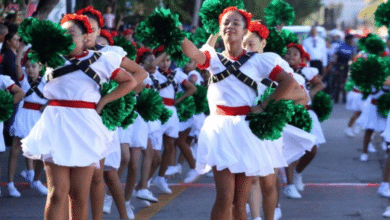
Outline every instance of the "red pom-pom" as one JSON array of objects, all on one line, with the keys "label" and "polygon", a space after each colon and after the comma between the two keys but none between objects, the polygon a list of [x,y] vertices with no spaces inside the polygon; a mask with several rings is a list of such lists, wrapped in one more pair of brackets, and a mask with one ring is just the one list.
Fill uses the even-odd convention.
[{"label": "red pom-pom", "polygon": [[152,53],[150,49],[143,47],[141,47],[137,52],[136,63],[140,63],[141,59],[145,54],[146,53]]},{"label": "red pom-pom", "polygon": [[249,27],[248,25],[248,29],[250,32],[254,32],[258,34],[261,38],[266,39],[267,39],[269,35],[269,31],[267,27],[259,22],[260,21],[251,21]]},{"label": "red pom-pom", "polygon": [[164,46],[159,46],[161,47],[154,48],[152,52],[156,57],[161,53],[164,52]]},{"label": "red pom-pom", "polygon": [[108,30],[101,29],[100,34],[100,36],[105,38],[109,43],[109,45],[113,45],[114,43],[113,39],[110,33],[111,32],[106,31]]},{"label": "red pom-pom", "polygon": [[232,7],[229,7],[225,9],[224,10],[219,16],[219,24],[221,24],[223,16],[227,13],[231,11],[236,11],[238,12],[245,18],[246,22],[246,26],[249,27],[250,25],[251,20],[252,18],[252,14],[247,12],[247,11],[239,9],[235,6],[230,6]]},{"label": "red pom-pom", "polygon": [[110,33],[112,37],[113,38],[117,37],[119,34],[118,35],[118,31],[115,30],[111,30]]},{"label": "red pom-pom", "polygon": [[307,54],[301,45],[293,43],[291,43],[287,45],[287,47],[288,49],[293,47],[299,50],[301,55],[301,57],[302,59],[308,56],[304,54]]},{"label": "red pom-pom", "polygon": [[98,24],[101,29],[104,25],[104,19],[100,11],[97,10],[91,6],[88,6],[84,8],[77,11],[76,10],[76,14],[81,15],[85,15],[89,13],[95,16],[98,20]]},{"label": "red pom-pom", "polygon": [[85,28],[88,34],[93,32],[92,29],[91,25],[87,17],[83,15],[71,14],[67,14],[62,18],[61,23],[61,25],[66,22],[69,21],[79,21]]}]

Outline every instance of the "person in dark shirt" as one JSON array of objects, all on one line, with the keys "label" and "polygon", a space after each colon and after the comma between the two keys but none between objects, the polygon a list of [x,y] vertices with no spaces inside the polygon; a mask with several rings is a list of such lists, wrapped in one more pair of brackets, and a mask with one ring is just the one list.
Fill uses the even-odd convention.
[{"label": "person in dark shirt", "polygon": [[334,83],[333,96],[335,103],[338,103],[340,94],[340,90],[342,92],[343,96],[343,103],[346,103],[346,93],[344,89],[344,85],[347,79],[348,74],[349,70],[349,62],[352,58],[354,55],[356,50],[354,46],[354,36],[352,35],[347,35],[345,38],[345,42],[341,44],[338,48],[335,53],[335,62],[336,60],[335,68]]},{"label": "person in dark shirt", "polygon": [[18,86],[20,86],[16,74],[15,62],[16,60],[16,51],[19,46],[20,42],[20,38],[17,33],[18,32],[9,32],[5,37],[3,45],[1,50],[1,54],[3,58],[2,67],[4,76],[5,75],[6,75],[10,76],[13,81],[15,81]]}]

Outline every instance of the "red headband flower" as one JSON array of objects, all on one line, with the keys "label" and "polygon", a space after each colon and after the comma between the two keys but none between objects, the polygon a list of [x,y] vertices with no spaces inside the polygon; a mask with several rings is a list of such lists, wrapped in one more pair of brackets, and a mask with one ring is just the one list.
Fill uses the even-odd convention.
[{"label": "red headband flower", "polygon": [[125,35],[133,34],[133,30],[129,28],[128,28],[124,30],[123,33]]},{"label": "red headband flower", "polygon": [[107,30],[101,29],[100,34],[100,36],[105,38],[109,43],[109,45],[113,45],[114,43],[113,39],[111,35]]},{"label": "red headband flower", "polygon": [[69,21],[79,21],[83,26],[86,30],[88,34],[93,33],[91,25],[87,17],[83,15],[71,14],[67,14],[62,18],[61,23],[61,25],[66,22]]},{"label": "red headband flower", "polygon": [[239,9],[235,6],[230,6],[232,7],[229,7],[223,10],[223,11],[219,16],[219,24],[221,24],[223,16],[227,13],[231,11],[236,11],[238,12],[245,18],[246,22],[246,26],[249,27],[252,17],[252,14],[247,12],[247,11]]},{"label": "red headband flower", "polygon": [[299,50],[301,55],[302,60],[304,58],[306,53],[302,46],[298,44],[292,43],[288,44],[287,47],[288,49],[293,47]]},{"label": "red headband flower", "polygon": [[152,53],[157,57],[160,53],[164,52],[164,46],[163,45],[159,47],[153,49]]},{"label": "red headband flower", "polygon": [[100,11],[97,10],[91,6],[88,6],[84,8],[77,11],[76,10],[76,14],[81,15],[85,15],[89,13],[93,15],[97,18],[99,27],[102,28],[104,25],[104,19]]},{"label": "red headband flower", "polygon": [[303,59],[306,58],[307,58],[308,61],[311,61],[311,58],[309,53],[305,52],[305,55],[304,53]]},{"label": "red headband flower", "polygon": [[143,47],[141,47],[137,52],[136,63],[140,63],[141,59],[145,54],[146,53],[152,53],[150,49]]},{"label": "red headband flower", "polygon": [[266,39],[267,39],[269,35],[269,31],[267,27],[262,24],[258,21],[251,21],[249,27],[248,25],[248,29],[250,32],[254,32],[258,34],[261,38]]},{"label": "red headband flower", "polygon": [[114,30],[111,30],[110,33],[113,39],[114,38],[118,36],[118,31]]}]

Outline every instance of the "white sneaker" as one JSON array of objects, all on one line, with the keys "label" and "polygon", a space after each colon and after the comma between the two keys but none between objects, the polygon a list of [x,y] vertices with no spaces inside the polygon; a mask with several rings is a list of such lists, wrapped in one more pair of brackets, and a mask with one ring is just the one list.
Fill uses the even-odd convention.
[{"label": "white sneaker", "polygon": [[383,151],[387,151],[387,143],[386,142],[382,142],[381,147]]},{"label": "white sneaker", "polygon": [[293,181],[295,186],[297,190],[302,191],[304,191],[304,186],[302,174],[298,173],[299,172],[294,172],[294,179]]},{"label": "white sneaker", "polygon": [[254,219],[252,220],[262,220],[262,218],[260,217],[258,217]]},{"label": "white sneaker", "polygon": [[153,180],[153,184],[161,191],[166,194],[171,194],[172,192],[165,178],[163,177],[158,176]]},{"label": "white sneaker", "polygon": [[147,188],[150,188],[152,180],[153,179],[149,179],[147,183]]},{"label": "white sneaker", "polygon": [[151,203],[149,201],[140,199],[138,200],[143,207],[150,207],[151,205]]},{"label": "white sneaker", "polygon": [[48,191],[47,187],[43,185],[41,181],[33,181],[31,184],[31,188],[36,190],[40,192],[43,195],[47,195]]},{"label": "white sneaker", "polygon": [[377,152],[376,149],[372,143],[369,143],[368,148],[368,152],[371,153],[376,153]]},{"label": "white sneaker", "polygon": [[105,194],[104,197],[103,213],[108,214],[110,214],[113,200],[113,197],[109,195]]},{"label": "white sneaker", "polygon": [[355,133],[353,132],[352,128],[348,127],[344,130],[345,135],[348,137],[355,137]]},{"label": "white sneaker", "polygon": [[381,184],[379,188],[378,189],[378,194],[383,197],[390,198],[390,189],[387,183],[386,185]]},{"label": "white sneaker", "polygon": [[13,198],[21,197],[21,195],[19,191],[15,188],[13,184],[12,185],[8,185],[8,192],[10,197],[15,197]]},{"label": "white sneaker", "polygon": [[165,176],[171,176],[177,173],[177,167],[175,166],[168,166],[168,167],[165,173]]},{"label": "white sneaker", "polygon": [[200,176],[200,175],[195,169],[191,169],[188,173],[186,177],[183,182],[186,183],[191,183],[197,180]]},{"label": "white sneaker", "polygon": [[249,203],[246,203],[246,210],[247,216],[250,216],[251,212],[251,211]]},{"label": "white sneaker", "polygon": [[289,185],[285,187],[283,192],[284,192],[285,195],[289,198],[294,199],[298,199],[302,198],[302,197],[296,188],[294,184],[290,185]]},{"label": "white sneaker", "polygon": [[31,184],[33,182],[34,176],[34,171],[23,170],[20,174],[27,182]]},{"label": "white sneaker", "polygon": [[129,219],[135,219],[134,213],[133,211],[134,207],[131,206],[130,201],[129,201],[125,202],[125,203],[127,214]]},{"label": "white sneaker", "polygon": [[182,165],[180,164],[178,164],[174,167],[176,167],[176,174],[180,174],[178,175],[182,174]]},{"label": "white sneaker", "polygon": [[274,216],[274,220],[278,220],[281,219],[282,215],[282,213],[281,208],[277,207],[275,210]]},{"label": "white sneaker", "polygon": [[356,125],[353,127],[353,131],[356,135],[361,133],[362,131],[362,127],[360,125]]},{"label": "white sneaker", "polygon": [[365,162],[369,161],[368,160],[368,154],[364,153],[360,156],[360,161]]},{"label": "white sneaker", "polygon": [[382,215],[384,217],[389,217],[390,219],[390,206],[388,207],[387,207],[385,211]]},{"label": "white sneaker", "polygon": [[154,196],[152,192],[147,189],[142,189],[135,192],[136,199],[137,198],[142,200],[146,200],[150,202],[157,203],[158,201],[158,199]]}]

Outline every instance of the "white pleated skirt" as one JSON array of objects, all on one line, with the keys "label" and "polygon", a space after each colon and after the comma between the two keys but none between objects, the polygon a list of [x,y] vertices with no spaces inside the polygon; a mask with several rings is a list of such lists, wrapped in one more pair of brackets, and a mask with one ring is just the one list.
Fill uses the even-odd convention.
[{"label": "white pleated skirt", "polygon": [[165,134],[170,137],[177,139],[179,134],[179,119],[178,117],[176,108],[172,106],[165,106],[169,109],[173,111],[173,113],[172,115],[167,122],[163,125],[162,126],[162,133]]},{"label": "white pleated skirt", "polygon": [[306,152],[307,151],[311,151],[316,142],[316,136],[313,135],[303,130],[296,127],[287,124],[283,131],[283,144],[284,142],[283,150],[283,154],[288,164],[292,164],[291,163],[296,161],[302,157]]},{"label": "white pleated skirt", "polygon": [[266,176],[274,173],[274,168],[283,167],[288,166],[284,158],[282,150],[282,145],[278,147],[278,144],[268,141],[262,141],[253,134],[249,127],[249,122],[245,120],[245,116],[226,116],[212,115],[207,117],[200,133],[198,143],[196,167],[197,171],[201,174],[207,173],[213,167],[220,171],[226,169],[233,173],[244,173],[248,176]]},{"label": "white pleated skirt", "polygon": [[15,119],[13,124],[10,129],[10,135],[13,136],[18,137],[22,139],[28,136],[28,135],[41,116],[41,111],[28,109],[21,107],[20,106],[15,116]]},{"label": "white pleated skirt", "polygon": [[388,117],[386,121],[386,127],[382,134],[381,135],[384,139],[385,142],[390,142],[390,117]]},{"label": "white pleated skirt", "polygon": [[206,119],[206,115],[203,113],[202,113],[194,116],[194,121],[191,128],[191,132],[190,132],[189,136],[196,138],[199,136],[200,131],[203,126],[205,119]]},{"label": "white pleated skirt", "polygon": [[363,95],[362,93],[358,93],[353,91],[350,91],[347,95],[346,109],[348,110],[355,111],[361,111],[362,109],[363,102],[362,97],[363,99]]},{"label": "white pleated skirt", "polygon": [[373,130],[377,132],[381,132],[385,130],[386,126],[387,123],[386,118],[384,118],[378,114],[376,105],[371,104],[371,99],[367,99],[361,114],[359,118],[357,119],[356,123],[363,127],[363,128],[367,130],[368,129]]},{"label": "white pleated skirt", "polygon": [[141,147],[142,149],[146,149],[147,147],[148,135],[148,125],[140,115],[138,114],[137,118],[136,118],[134,123],[126,128],[127,129],[119,128],[118,134],[119,132],[119,139],[121,144],[126,143],[130,145],[130,148]]},{"label": "white pleated skirt", "polygon": [[310,110],[308,111],[312,119],[313,123],[313,125],[312,130],[310,134],[314,135],[316,138],[315,146],[316,144],[318,148],[319,146],[317,145],[326,143],[326,140],[324,135],[323,132],[322,128],[317,115],[316,114],[313,110]]},{"label": "white pleated skirt", "polygon": [[147,122],[149,131],[148,136],[148,137],[151,141],[152,147],[154,150],[161,150],[162,148],[162,128],[161,121],[159,120],[152,122]]},{"label": "white pleated skirt", "polygon": [[118,170],[120,166],[121,158],[121,148],[119,138],[119,129],[115,130],[117,131],[109,131],[113,133],[113,140],[110,147],[114,148],[115,150],[105,158],[104,167],[105,170]]},{"label": "white pleated skirt", "polygon": [[100,160],[116,150],[112,145],[113,141],[113,133],[108,130],[102,122],[102,119],[94,109],[69,108],[65,107],[47,106],[41,117],[26,138],[22,139],[22,148],[24,156],[33,159],[39,159],[44,161],[48,161],[61,166],[72,167],[98,166]]},{"label": "white pleated skirt", "polygon": [[0,133],[1,131],[0,138],[0,152],[5,152],[6,150],[5,142],[4,137],[2,133],[4,128],[4,122],[0,122]]},{"label": "white pleated skirt", "polygon": [[193,123],[194,123],[194,116],[188,120],[184,122],[180,122],[179,120],[179,132],[182,132],[188,129],[189,128],[191,128]]}]

